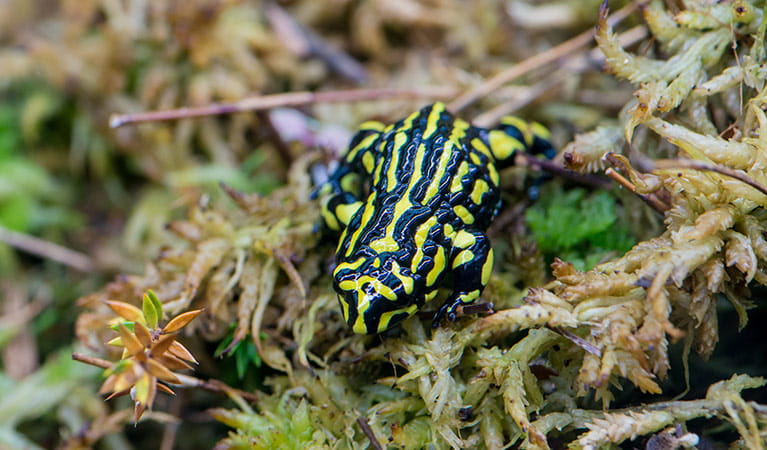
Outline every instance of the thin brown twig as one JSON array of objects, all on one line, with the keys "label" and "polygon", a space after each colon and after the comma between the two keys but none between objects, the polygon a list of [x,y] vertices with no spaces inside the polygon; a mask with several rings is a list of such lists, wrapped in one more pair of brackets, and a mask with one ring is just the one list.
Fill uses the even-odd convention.
[{"label": "thin brown twig", "polygon": [[256,403],[259,397],[255,394],[234,388],[219,380],[211,379],[206,381],[198,378],[180,374],[177,374],[178,378],[182,380],[184,386],[199,387],[212,392],[228,394],[232,393],[252,403]]},{"label": "thin brown twig", "polygon": [[767,196],[767,187],[747,175],[743,172],[719,165],[706,163],[694,160],[674,159],[667,159],[665,160],[656,160],[652,162],[654,169],[668,170],[681,169],[689,169],[715,172],[730,177],[734,178],[756,189]]},{"label": "thin brown twig", "polygon": [[637,192],[636,187],[633,183],[614,170],[617,169],[627,173],[636,172],[631,166],[628,159],[624,156],[612,152],[608,152],[603,155],[602,159],[612,165],[616,169],[608,168],[604,173],[622,186],[639,197],[659,213],[663,214],[671,208],[671,205],[655,192],[647,194]]},{"label": "thin brown twig", "polygon": [[[561,88],[566,80],[574,74],[583,72],[604,61],[604,55],[596,48],[587,53],[579,53],[577,57],[572,57],[558,71],[537,83],[522,89],[521,94],[492,108],[475,117],[472,122],[475,126],[488,127],[498,123],[504,116],[511,114],[536,100],[545,93],[551,93]],[[637,26],[619,35],[618,39],[623,47],[628,47],[648,36],[648,29],[644,26]],[[622,98],[621,107],[627,99]]]},{"label": "thin brown twig", "polygon": [[[126,114],[112,114],[109,123],[112,128],[135,123],[151,122],[264,110],[280,107],[296,106],[314,103],[349,102],[389,99],[411,99],[422,98],[439,100],[451,97],[456,94],[455,88],[438,86],[413,89],[381,88],[361,89],[314,92],[298,92],[248,97],[232,103],[216,103],[204,106]],[[504,84],[541,66],[568,55],[589,43],[593,38],[594,32],[590,30],[544,52],[527,59],[498,74],[479,86],[463,94],[451,102],[447,109],[457,112],[483,96],[487,95]],[[608,20],[613,26],[623,20],[636,9],[636,4],[630,4],[611,15]],[[532,100],[527,94],[522,100],[514,103],[511,108],[517,108]],[[533,99],[540,89],[534,89]]]},{"label": "thin brown twig", "polygon": [[605,174],[626,189],[641,198],[649,206],[658,212],[662,214],[670,208],[670,206],[661,201],[659,198],[653,195],[641,194],[636,191],[635,185],[615,170],[612,168],[608,168],[605,172]]},{"label": "thin brown twig", "polygon": [[561,84],[568,74],[560,72],[555,75],[526,88],[521,94],[496,106],[495,107],[476,116],[472,121],[475,126],[487,128],[496,124],[505,116],[531,103],[544,93]]},{"label": "thin brown twig", "polygon": [[[448,109],[454,112],[458,112],[478,99],[486,96],[503,85],[544,65],[553,62],[574,52],[580,50],[592,41],[595,33],[593,29],[578,35],[546,51],[524,60],[505,70],[459,96],[448,105]],[[637,9],[636,3],[632,3],[612,14],[609,18],[609,23],[613,26],[627,17]]]},{"label": "thin brown twig", "polygon": [[524,152],[518,152],[518,156],[522,161],[516,164],[521,163],[530,166],[534,166],[545,171],[564,178],[586,185],[602,188],[606,188],[610,185],[609,181],[601,177],[587,174],[581,174],[567,169],[549,160],[541,159],[531,154]]},{"label": "thin brown twig", "polygon": [[349,102],[400,99],[445,99],[454,96],[457,89],[450,87],[437,86],[408,89],[386,88],[359,89],[312,92],[304,91],[270,95],[248,97],[232,103],[216,103],[200,107],[194,107],[160,111],[153,111],[131,114],[112,114],[109,122],[111,127],[116,128],[127,124],[171,120],[263,110],[281,107],[297,106],[314,103]]},{"label": "thin brown twig", "polygon": [[[219,380],[212,379],[207,381],[192,376],[181,374],[175,374],[181,382],[180,386],[187,387],[198,387],[213,392],[228,394],[233,393],[250,402],[256,402],[259,398],[254,394],[234,388]],[[108,369],[113,367],[114,363],[108,360],[103,359],[82,354],[77,352],[72,352],[72,360],[81,362],[104,369]]]},{"label": "thin brown twig", "polygon": [[601,350],[592,344],[588,342],[584,339],[570,331],[561,327],[552,327],[546,326],[548,328],[564,337],[569,340],[582,349],[589,353],[601,358],[602,354]]},{"label": "thin brown twig", "polygon": [[107,369],[113,366],[112,362],[101,358],[93,357],[76,352],[72,352],[72,359],[76,361],[82,362],[90,365],[104,369]]},{"label": "thin brown twig", "polygon": [[365,418],[360,415],[356,420],[356,421],[366,436],[369,440],[372,446],[377,450],[383,450],[383,447],[376,437],[372,429]]},{"label": "thin brown twig", "polygon": [[38,256],[58,262],[84,272],[89,272],[94,270],[94,264],[90,257],[83,254],[59,245],[27,234],[14,231],[8,229],[0,226],[0,242],[5,242],[13,247]]},{"label": "thin brown twig", "polygon": [[636,194],[636,189],[635,185],[622,175],[612,168],[607,168],[605,174],[616,182],[620,185],[625,189],[631,192]]}]

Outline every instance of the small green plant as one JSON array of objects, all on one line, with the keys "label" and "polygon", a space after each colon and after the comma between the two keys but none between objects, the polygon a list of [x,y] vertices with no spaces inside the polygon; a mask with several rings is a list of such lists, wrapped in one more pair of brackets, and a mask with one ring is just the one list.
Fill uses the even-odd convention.
[{"label": "small green plant", "polygon": [[[69,198],[69,187],[54,178],[47,169],[25,154],[25,134],[34,134],[34,130],[26,130],[32,126],[20,119],[17,108],[22,108],[13,101],[0,106],[0,227],[19,232],[41,234],[54,229],[71,229],[81,224],[80,216],[67,205]],[[7,245],[0,243],[0,271],[12,270],[17,261]]]},{"label": "small green plant", "polygon": [[627,226],[619,221],[616,212],[616,199],[606,191],[590,193],[583,189],[578,188],[566,191],[558,184],[545,187],[540,201],[525,212],[526,221],[542,251],[551,259],[553,255],[572,263],[580,270],[588,270],[613,252],[622,253],[630,249],[634,241]]},{"label": "small green plant", "polygon": [[214,354],[215,357],[219,357],[228,356],[234,358],[235,366],[238,379],[243,380],[246,374],[248,368],[251,364],[257,368],[262,366],[262,362],[252,338],[248,334],[244,339],[234,342],[234,336],[236,327],[232,326],[223,340],[221,341]]},{"label": "small green plant", "polygon": [[123,347],[122,358],[104,371],[106,378],[101,388],[101,393],[110,393],[108,399],[130,394],[134,402],[134,421],[138,420],[147,408],[151,408],[158,390],[171,394],[174,394],[168,385],[181,385],[182,381],[174,370],[192,369],[189,363],[198,363],[190,351],[176,340],[178,331],[190,323],[202,310],[189,311],[179,315],[167,322],[164,327],[158,327],[163,315],[162,303],[150,289],[143,297],[141,310],[133,305],[118,301],[108,301],[107,305],[119,316],[111,327],[118,332],[119,336],[111,340],[108,345]]}]

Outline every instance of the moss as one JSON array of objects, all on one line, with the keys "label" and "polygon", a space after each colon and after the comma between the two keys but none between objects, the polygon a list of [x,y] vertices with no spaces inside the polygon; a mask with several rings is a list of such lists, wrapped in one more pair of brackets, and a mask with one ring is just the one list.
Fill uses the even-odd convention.
[{"label": "moss", "polygon": [[[317,234],[318,206],[311,198],[311,168],[322,156],[309,150],[303,135],[283,146],[267,136],[264,117],[246,114],[108,130],[107,113],[169,108],[242,98],[246,93],[333,87],[333,67],[284,49],[284,37],[270,27],[259,2],[197,2],[180,9],[165,3],[140,11],[144,20],[128,21],[128,11],[101,2],[61,6],[55,26],[36,28],[34,45],[0,51],[11,79],[35,74],[72,103],[66,121],[73,151],[53,158],[52,167],[65,168],[70,157],[79,172],[107,193],[91,198],[93,217],[114,217],[129,224],[121,237],[145,270],[123,276],[81,300],[77,332],[82,344],[105,353],[114,314],[103,301],[137,302],[152,288],[170,315],[204,309],[183,337],[201,363],[197,376],[225,378],[242,389],[248,364],[260,361],[258,399],[251,407],[235,389],[223,389],[237,405],[219,403],[212,415],[231,429],[218,448],[360,448],[375,442],[397,448],[593,447],[648,444],[653,439],[690,445],[703,434],[684,429],[693,418],[711,428],[722,419],[742,446],[760,446],[767,420],[764,405],[744,399],[741,390],[764,388],[762,379],[739,374],[711,385],[704,398],[670,402],[663,381],[685,362],[667,351],[675,343],[707,359],[728,327],[719,328],[717,302],[729,302],[744,327],[752,304],[750,289],[767,284],[767,197],[765,55],[764,1],[646,1],[629,21],[647,33],[638,47],[623,48],[629,24],[614,30],[592,2],[562,1],[540,4],[509,2],[505,17],[496,2],[414,2],[404,12],[383,1],[337,2],[337,8],[318,7],[319,2],[290,2],[291,13],[364,60],[374,85],[470,85],[538,53],[597,22],[596,38],[609,75],[599,72],[574,53],[552,71],[549,65],[480,101],[479,109],[526,104],[524,115],[551,123],[554,141],[565,145],[556,160],[579,172],[606,173],[623,185],[624,193],[546,185],[539,202],[511,201],[498,219],[496,245],[504,250],[484,296],[500,309],[492,315],[462,317],[457,323],[431,329],[429,309],[382,336],[353,336],[342,319],[328,272],[335,244]],[[351,126],[372,117],[395,121],[420,104],[387,100],[358,105],[313,104],[314,118],[297,119],[310,133],[329,122]],[[40,104],[30,112],[24,134],[0,130],[0,157],[49,116]],[[129,418],[97,410],[99,429],[84,443],[116,431]],[[122,270],[136,262],[112,249],[113,266]],[[615,402],[618,386],[635,388],[628,405]],[[210,358],[217,347],[234,355],[235,365]],[[540,252],[552,260],[552,274],[542,281]],[[26,227],[24,210],[10,200],[11,217]],[[658,229],[635,224],[664,222]],[[42,177],[22,176],[29,184]]]},{"label": "moss", "polygon": [[626,223],[618,223],[618,216],[616,212],[616,199],[607,192],[600,191],[589,194],[582,188],[569,189],[565,193],[560,186],[551,184],[541,192],[541,200],[525,211],[526,222],[540,248],[551,259],[555,255],[574,264],[580,270],[590,269],[612,253],[625,253],[635,242]]}]

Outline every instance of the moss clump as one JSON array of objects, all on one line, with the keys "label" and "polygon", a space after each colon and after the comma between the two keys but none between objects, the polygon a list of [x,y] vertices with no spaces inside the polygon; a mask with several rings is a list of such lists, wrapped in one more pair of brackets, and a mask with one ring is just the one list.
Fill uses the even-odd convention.
[{"label": "moss clump", "polygon": [[540,248],[550,257],[556,256],[573,264],[576,268],[583,270],[591,268],[612,253],[625,253],[635,242],[627,225],[618,221],[616,210],[616,199],[605,191],[599,191],[589,195],[583,188],[575,188],[563,193],[562,189],[544,188],[540,200],[525,212],[526,222]]}]

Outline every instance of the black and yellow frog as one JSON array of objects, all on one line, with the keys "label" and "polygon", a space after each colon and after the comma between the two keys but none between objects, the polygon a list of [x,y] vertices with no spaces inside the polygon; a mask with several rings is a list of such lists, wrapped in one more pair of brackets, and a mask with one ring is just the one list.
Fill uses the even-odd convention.
[{"label": "black and yellow frog", "polygon": [[554,151],[548,139],[548,132],[543,126],[511,117],[505,118],[497,128],[490,130],[476,127],[448,112],[442,102],[425,107],[390,126],[375,121],[362,124],[337,168],[319,191],[324,197],[322,216],[327,228],[341,232],[333,275],[344,317],[355,333],[369,334],[382,332],[412,315],[427,302],[433,299],[448,274],[452,273],[452,292],[434,318],[436,325],[443,316],[454,321],[456,307],[477,300],[489,279],[493,264],[493,250],[485,233],[500,206],[499,170],[512,164],[517,150],[551,155]]}]

